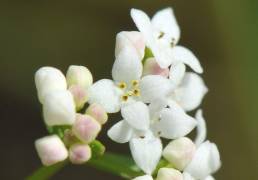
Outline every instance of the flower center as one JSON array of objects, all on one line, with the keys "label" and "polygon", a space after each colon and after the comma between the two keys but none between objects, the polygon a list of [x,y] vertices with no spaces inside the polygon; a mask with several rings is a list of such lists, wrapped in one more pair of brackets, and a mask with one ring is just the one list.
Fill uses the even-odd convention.
[{"label": "flower center", "polygon": [[123,93],[121,97],[121,100],[125,102],[130,98],[128,97],[138,97],[140,96],[139,81],[137,80],[132,80],[130,84],[128,84],[125,82],[120,82],[119,81],[118,86],[122,91],[123,89]]}]

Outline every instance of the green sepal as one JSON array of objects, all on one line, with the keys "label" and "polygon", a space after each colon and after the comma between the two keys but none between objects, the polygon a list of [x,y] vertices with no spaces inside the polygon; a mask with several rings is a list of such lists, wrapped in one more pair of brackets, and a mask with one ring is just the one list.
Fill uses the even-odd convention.
[{"label": "green sepal", "polygon": [[104,145],[99,141],[97,140],[95,140],[88,145],[91,147],[92,153],[92,158],[95,159],[100,158],[104,154],[106,149]]}]

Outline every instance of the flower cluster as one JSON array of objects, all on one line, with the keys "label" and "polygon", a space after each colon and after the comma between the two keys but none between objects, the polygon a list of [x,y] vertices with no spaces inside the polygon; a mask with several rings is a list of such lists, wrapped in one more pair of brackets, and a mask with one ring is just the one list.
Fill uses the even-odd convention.
[{"label": "flower cluster", "polygon": [[80,66],[70,66],[65,77],[60,70],[52,67],[43,67],[38,70],[35,75],[35,81],[39,100],[43,107],[43,114],[45,123],[51,135],[38,139],[35,143],[36,149],[43,164],[47,166],[51,165],[69,158],[72,163],[79,164],[86,162],[92,157],[92,148],[97,146],[96,144],[104,150],[100,142],[96,141],[95,140],[101,129],[101,127],[108,119],[107,113],[101,105],[94,103],[88,106],[85,112],[82,111],[89,98],[88,91],[93,82],[92,74],[86,67]]},{"label": "flower cluster", "polygon": [[[44,165],[50,165],[65,160],[68,156],[72,163],[82,163],[88,161],[91,156],[91,144],[97,136],[101,128],[108,118],[107,113],[116,113],[121,112],[122,119],[112,126],[107,133],[112,140],[118,143],[129,143],[132,156],[137,166],[144,172],[144,176],[137,177],[133,180],[213,180],[212,174],[221,167],[220,156],[217,146],[206,139],[206,124],[202,114],[202,110],[198,109],[194,118],[187,113],[198,108],[208,90],[200,76],[203,71],[198,59],[189,49],[178,45],[180,30],[171,8],[167,8],[157,12],[151,20],[142,10],[131,9],[131,16],[139,31],[122,31],[116,35],[115,59],[112,70],[112,79],[102,79],[93,83],[92,76],[87,68],[80,66],[70,66],[67,73],[66,77],[57,69],[50,67],[44,67],[38,70],[35,77],[39,99],[43,106],[44,120],[49,129],[59,135],[53,135],[45,137],[36,141],[36,148]],[[198,134],[193,142],[189,137],[185,137],[196,128]],[[86,101],[89,105],[85,112],[81,113]],[[193,72],[187,71],[188,66]]]},{"label": "flower cluster", "polygon": [[[171,8],[167,8],[156,13],[151,20],[143,11],[135,9],[131,9],[131,16],[139,31],[125,31],[118,33],[116,39],[115,60],[112,71],[113,80],[104,79],[98,81],[92,85],[89,91],[90,95],[89,102],[96,102],[100,104],[110,113],[121,111],[122,120],[113,125],[108,132],[108,136],[114,141],[118,143],[129,143],[132,156],[138,166],[146,175],[134,179],[136,180],[150,180],[154,178],[158,180],[206,180],[213,179],[212,174],[219,169],[221,164],[219,153],[217,146],[209,141],[205,141],[206,137],[206,126],[202,115],[202,111],[198,110],[195,117],[188,116],[187,112],[194,110],[200,105],[204,96],[208,91],[202,79],[198,74],[202,74],[203,70],[196,56],[187,48],[177,45],[180,35],[180,30]],[[185,136],[189,134],[197,126],[197,136],[195,142]],[[164,143],[163,139],[172,140],[164,149],[163,146]],[[186,72],[186,66],[188,66],[195,72]],[[157,166],[162,162],[166,163],[161,167]]]}]

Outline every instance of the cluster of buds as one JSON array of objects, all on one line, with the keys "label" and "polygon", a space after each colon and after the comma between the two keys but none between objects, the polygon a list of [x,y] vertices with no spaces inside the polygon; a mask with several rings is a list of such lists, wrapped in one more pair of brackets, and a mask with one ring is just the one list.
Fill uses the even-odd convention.
[{"label": "cluster of buds", "polygon": [[92,147],[97,145],[102,149],[97,153],[104,153],[104,145],[103,147],[99,141],[95,140],[101,130],[102,125],[106,123],[108,119],[108,116],[104,108],[100,105],[96,103],[92,103],[86,107],[89,97],[89,89],[94,81],[91,73],[85,66],[70,66],[65,77],[61,71],[52,67],[43,67],[38,70],[35,75],[35,80],[39,101],[41,102],[43,109],[43,114],[45,123],[51,135],[39,139],[35,141],[36,150],[43,164],[47,166],[66,160],[68,158],[73,164],[81,164],[86,162],[91,159],[95,152],[92,151]]}]

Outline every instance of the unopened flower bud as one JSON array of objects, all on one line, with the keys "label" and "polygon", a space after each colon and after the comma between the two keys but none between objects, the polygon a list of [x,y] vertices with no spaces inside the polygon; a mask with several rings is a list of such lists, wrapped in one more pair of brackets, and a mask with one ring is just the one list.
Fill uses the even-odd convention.
[{"label": "unopened flower bud", "polygon": [[104,108],[100,105],[96,103],[91,104],[88,108],[87,107],[86,114],[87,114],[91,116],[96,120],[102,125],[106,123],[108,119],[108,117],[107,113]]},{"label": "unopened flower bud", "polygon": [[169,73],[169,69],[167,68],[161,68],[156,61],[155,58],[151,57],[152,58],[149,58],[145,61],[143,69],[143,75],[162,75],[160,76],[168,77]]},{"label": "unopened flower bud", "polygon": [[39,156],[41,160],[44,165],[49,166],[62,161],[66,159],[68,156],[68,152],[65,146],[61,140],[57,135],[50,135],[52,136],[47,136],[39,139],[35,141],[35,146]]},{"label": "unopened flower bud", "polygon": [[156,180],[183,180],[183,176],[181,172],[175,169],[171,168],[163,168],[159,169],[158,173],[157,178]]},{"label": "unopened flower bud", "polygon": [[123,31],[119,33],[118,33],[116,37],[116,42],[115,53],[116,57],[125,47],[130,46],[130,47],[135,49],[136,50],[138,54],[140,59],[143,59],[145,50],[145,41],[143,36],[142,33],[135,31]]},{"label": "unopened flower bud", "polygon": [[133,179],[131,180],[153,180],[152,176],[148,175],[143,175],[145,176],[140,176]]},{"label": "unopened flower bud", "polygon": [[73,85],[77,85],[81,86],[81,87],[86,89],[90,87],[91,86],[93,82],[93,78],[91,73],[87,67],[81,66],[71,65],[68,69],[66,76],[67,82],[69,87]]},{"label": "unopened flower bud", "polygon": [[88,115],[77,114],[75,123],[74,123],[73,127],[73,131],[76,136],[82,141],[85,143],[89,143],[93,141],[97,136],[101,129],[101,125],[92,117]]},{"label": "unopened flower bud", "polygon": [[44,98],[47,94],[56,90],[65,90],[67,87],[67,85],[65,77],[60,70],[57,69],[52,67],[41,67],[35,74],[35,82],[38,94],[39,101],[42,103],[44,102]]},{"label": "unopened flower bud", "polygon": [[181,138],[175,140],[171,142],[167,145],[163,151],[163,157],[173,165],[176,169],[183,170],[190,162],[195,154],[196,148],[195,144],[189,138],[185,137],[181,137]]},{"label": "unopened flower bud", "polygon": [[77,110],[80,110],[88,100],[88,93],[86,89],[81,87],[82,86],[76,85],[72,85],[69,89],[70,92],[72,93],[76,107]]},{"label": "unopened flower bud", "polygon": [[89,145],[85,144],[75,144],[71,146],[69,150],[69,157],[70,161],[74,164],[81,164],[87,162],[91,157],[91,147],[90,149]]},{"label": "unopened flower bud", "polygon": [[61,125],[71,125],[74,123],[75,119],[76,112],[75,111],[75,106],[72,94],[67,90],[62,90],[64,91],[55,91],[50,93],[46,95],[45,100],[43,106],[43,113],[45,122],[48,126]]}]

